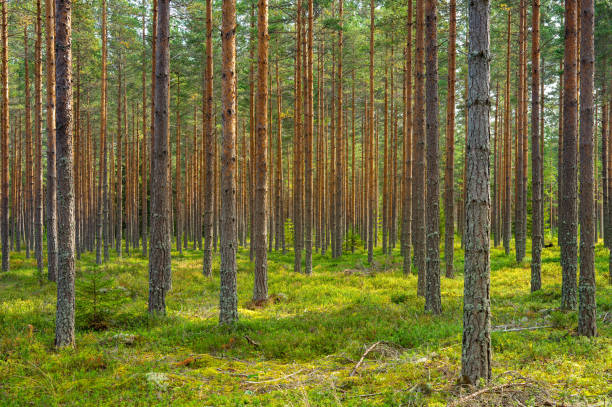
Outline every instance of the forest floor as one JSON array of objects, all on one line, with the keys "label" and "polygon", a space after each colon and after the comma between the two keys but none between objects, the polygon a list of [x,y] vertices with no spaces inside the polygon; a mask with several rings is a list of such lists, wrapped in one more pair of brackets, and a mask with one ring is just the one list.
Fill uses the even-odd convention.
[{"label": "forest floor", "polygon": [[[434,316],[424,312],[424,300],[416,296],[416,275],[403,276],[398,248],[391,259],[377,251],[373,267],[367,266],[363,250],[334,261],[328,256],[314,255],[312,276],[293,273],[293,254],[269,253],[269,290],[272,300],[263,308],[250,303],[253,280],[248,250],[241,249],[238,259],[239,322],[233,330],[218,327],[218,255],[211,279],[201,274],[201,252],[188,250],[182,255],[173,252],[173,287],[167,298],[168,317],[147,317],[147,261],[139,255],[112,257],[108,264],[96,269],[93,255],[84,255],[77,265],[77,325],[76,348],[54,351],[55,283],[39,285],[34,259],[26,259],[23,253],[11,256],[11,271],[0,275],[0,406],[93,405],[97,406],[154,405],[240,406],[245,405],[311,406],[422,405],[608,405],[612,399],[612,286],[608,284],[608,252],[600,243],[596,249],[598,321],[599,337],[591,339],[576,336],[577,312],[559,312],[561,273],[558,247],[546,248],[543,254],[543,290],[532,294],[529,288],[530,272],[529,257],[520,265],[500,248],[492,250],[491,280],[493,377],[491,383],[477,391],[459,386],[462,332],[463,251],[456,247],[455,279],[442,278],[443,315]],[[92,302],[95,294],[97,306],[95,314]],[[360,362],[367,349],[375,344]]]}]

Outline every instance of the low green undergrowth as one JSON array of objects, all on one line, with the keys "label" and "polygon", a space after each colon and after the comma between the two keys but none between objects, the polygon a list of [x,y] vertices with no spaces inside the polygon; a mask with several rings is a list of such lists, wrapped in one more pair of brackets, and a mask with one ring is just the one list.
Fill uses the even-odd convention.
[{"label": "low green undergrowth", "polygon": [[[137,255],[112,259],[106,266],[95,268],[93,255],[84,255],[77,267],[77,336],[75,349],[53,350],[55,283],[38,284],[34,259],[26,259],[22,252],[11,256],[11,271],[0,275],[0,404],[9,406],[38,405],[213,405],[217,406],[266,405],[356,406],[363,405],[441,405],[460,399],[462,390],[456,383],[460,372],[463,280],[463,253],[456,247],[455,279],[442,278],[443,314],[437,317],[424,312],[424,300],[416,296],[416,274],[403,275],[398,249],[389,257],[377,251],[373,265],[367,265],[365,253],[359,248],[339,259],[314,254],[312,275],[294,274],[292,253],[269,253],[269,290],[272,300],[264,307],[251,306],[253,277],[247,249],[241,250],[238,257],[239,323],[232,329],[218,327],[218,256],[215,256],[213,277],[207,278],[201,274],[201,252],[187,251],[173,257],[173,287],[167,299],[168,316],[154,319],[146,314],[147,290],[147,260]],[[529,293],[529,258],[519,265],[500,248],[491,250],[492,341],[494,385],[519,377],[537,383],[555,400],[569,404],[602,401],[612,393],[612,289],[608,283],[608,252],[598,245],[596,254],[599,337],[591,339],[576,337],[577,313],[557,311],[560,300],[560,272],[558,247],[546,248],[543,255],[543,290]],[[355,369],[366,348],[378,342]],[[97,297],[96,310],[91,299],[95,291]],[[537,399],[527,399],[527,404],[538,405]]]}]

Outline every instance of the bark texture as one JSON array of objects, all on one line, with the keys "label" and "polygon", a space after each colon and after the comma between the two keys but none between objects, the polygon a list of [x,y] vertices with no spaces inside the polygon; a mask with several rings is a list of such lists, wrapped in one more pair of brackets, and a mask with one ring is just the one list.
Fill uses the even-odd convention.
[{"label": "bark texture", "polygon": [[540,148],[540,134],[539,130],[540,112],[540,17],[540,0],[533,0],[532,7],[532,90],[531,117],[532,155],[532,248],[531,275],[531,292],[541,289],[541,255],[543,239],[542,230],[542,197],[541,193],[542,175],[542,158]]},{"label": "bark texture", "polygon": [[57,93],[56,127],[57,131],[57,163],[58,187],[57,191],[58,227],[57,310],[56,315],[55,347],[74,346],[75,334],[75,207],[73,161],[73,125],[72,90],[71,12],[72,5],[71,0],[56,0],[55,20],[56,26],[56,65],[55,78]]},{"label": "bark texture", "polygon": [[594,88],[594,0],[580,0],[580,149],[580,247],[579,311],[578,316],[578,334],[591,337],[597,335],[596,322],[596,288],[594,258],[594,250],[596,241],[594,216],[595,212],[594,189],[594,154],[593,150],[594,132],[594,102],[593,98]]},{"label": "bark texture", "polygon": [[168,168],[169,156],[168,142],[169,118],[169,19],[170,13],[169,0],[158,0],[156,48],[155,93],[154,103],[155,107],[154,128],[152,140],[151,181],[151,213],[149,261],[149,296],[148,309],[150,314],[165,314],[165,296],[171,285],[171,243],[169,211],[169,191],[170,185]]},{"label": "bark texture", "polygon": [[427,160],[426,221],[426,278],[425,309],[435,314],[441,313],[440,270],[439,239],[439,156],[438,105],[438,69],[437,46],[437,0],[425,0],[426,54],[426,156]]},{"label": "bark texture", "polygon": [[268,297],[267,255],[266,244],[267,240],[268,206],[268,184],[267,180],[268,164],[268,46],[269,39],[268,28],[268,0],[258,0],[257,34],[258,38],[257,62],[258,66],[257,75],[256,114],[255,123],[256,127],[255,142],[255,155],[256,159],[255,178],[254,216],[253,223],[255,241],[253,242],[255,259],[253,299],[254,303],[266,301]]},{"label": "bark texture", "polygon": [[223,0],[222,7],[222,25],[221,29],[222,47],[222,109],[223,131],[223,147],[221,159],[221,175],[220,192],[221,198],[220,221],[220,325],[230,325],[236,322],[238,318],[237,306],[236,261],[237,240],[236,235],[236,190],[235,173],[236,151],[236,74],[235,70],[236,56],[235,34],[236,30],[236,5],[235,0]]},{"label": "bark texture", "polygon": [[474,0],[469,3],[469,48],[468,67],[469,75],[468,118],[467,161],[466,181],[467,185],[465,246],[463,328],[462,355],[462,381],[466,383],[477,384],[480,378],[488,382],[491,378],[490,299],[490,231],[489,156],[490,152],[489,139],[490,132],[489,123],[490,100],[489,95],[490,56],[489,45],[490,4],[488,0]]},{"label": "bark texture", "polygon": [[559,217],[559,242],[561,250],[562,280],[562,286],[561,309],[574,309],[577,304],[577,170],[577,153],[576,149],[577,129],[577,69],[576,65],[577,45],[577,0],[565,0],[565,41],[563,87],[563,126],[562,161],[560,177],[561,183]]}]

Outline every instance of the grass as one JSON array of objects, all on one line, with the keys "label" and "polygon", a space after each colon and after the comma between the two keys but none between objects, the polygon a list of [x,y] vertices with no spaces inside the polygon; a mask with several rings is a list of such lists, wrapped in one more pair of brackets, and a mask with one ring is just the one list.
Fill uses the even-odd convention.
[{"label": "grass", "polygon": [[[445,405],[462,391],[457,385],[461,356],[463,252],[456,247],[455,279],[442,278],[443,315],[433,316],[423,311],[424,300],[416,296],[416,275],[403,276],[398,251],[390,259],[377,252],[374,265],[370,268],[361,249],[338,260],[315,254],[313,275],[294,275],[292,253],[269,253],[269,291],[275,300],[263,308],[253,308],[250,303],[253,280],[248,250],[241,250],[238,257],[239,323],[232,329],[218,327],[218,255],[215,259],[213,278],[205,278],[201,273],[201,252],[187,251],[173,257],[173,287],[167,298],[168,316],[161,319],[147,316],[147,260],[137,255],[121,258],[114,257],[100,269],[124,295],[108,314],[107,329],[94,331],[86,318],[89,301],[81,290],[77,296],[77,333],[75,349],[53,350],[55,299],[55,283],[38,284],[34,259],[26,259],[22,252],[11,256],[11,271],[0,275],[0,406],[101,405],[210,405],[221,406],[268,405],[354,406],[369,405]],[[546,248],[543,254],[543,291],[532,294],[529,289],[529,258],[519,265],[499,248],[491,250],[492,326],[519,326],[552,325],[544,329],[492,333],[494,384],[504,384],[516,376],[539,384],[556,400],[571,405],[612,399],[612,329],[611,325],[612,289],[608,282],[608,252],[599,244],[596,249],[598,320],[599,337],[590,339],[575,336],[577,317],[575,312],[560,313],[560,272],[558,248]],[[93,255],[84,255],[77,265],[77,279],[95,268]],[[384,342],[367,356],[355,375],[350,374],[366,347],[378,341]],[[536,398],[525,402],[536,406]]]}]

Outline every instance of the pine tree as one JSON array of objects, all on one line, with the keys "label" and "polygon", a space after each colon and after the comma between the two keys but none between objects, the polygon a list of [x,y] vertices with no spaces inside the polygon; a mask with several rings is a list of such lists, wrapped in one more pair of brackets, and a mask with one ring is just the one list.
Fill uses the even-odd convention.
[{"label": "pine tree", "polygon": [[562,182],[562,187],[560,191],[560,208],[559,243],[561,247],[562,289],[561,308],[566,309],[575,309],[577,300],[576,295],[577,288],[576,284],[577,264],[577,204],[577,162],[576,140],[577,128],[577,84],[576,80],[577,26],[576,22],[577,0],[565,0],[565,42],[563,88],[563,150],[561,172],[559,177]]},{"label": "pine tree", "polygon": [[490,131],[489,118],[489,46],[490,5],[488,0],[476,0],[469,3],[469,55],[468,62],[469,78],[468,117],[467,162],[466,237],[464,301],[463,312],[462,382],[469,384],[477,384],[481,378],[488,382],[491,378],[490,297],[490,250],[489,229],[490,225],[489,168],[489,135]]},{"label": "pine tree", "polygon": [[74,345],[75,337],[74,319],[75,315],[75,219],[74,215],[75,201],[74,197],[73,146],[72,69],[71,0],[55,0],[56,4],[55,18],[57,51],[56,60],[55,82],[57,93],[56,129],[57,133],[57,194],[58,250],[57,287],[57,305],[55,339],[55,346],[59,348]]},{"label": "pine tree", "polygon": [[541,174],[542,158],[540,148],[540,136],[539,132],[540,110],[540,39],[540,0],[533,0],[532,7],[532,95],[531,118],[532,152],[532,249],[531,276],[531,291],[536,291],[541,289],[541,254],[543,238],[543,234],[541,218],[543,215],[541,202],[542,198],[541,194],[542,172]]},{"label": "pine tree", "polygon": [[425,309],[435,314],[441,313],[440,269],[439,238],[439,166],[438,97],[437,21],[437,0],[425,0],[426,56],[426,147],[427,175],[426,204],[426,274]]},{"label": "pine tree", "polygon": [[203,220],[204,246],[203,271],[204,275],[210,276],[212,272],[213,215],[214,203],[217,191],[213,190],[215,162],[215,142],[213,124],[213,57],[212,34],[212,0],[207,0],[206,5],[206,45],[204,89],[203,120],[204,129],[203,134],[205,146],[205,161],[204,192],[204,216]]},{"label": "pine tree", "polygon": [[55,123],[55,37],[55,28],[53,4],[53,0],[45,0],[46,16],[46,107],[47,163],[46,204],[47,202],[46,217],[48,273],[49,281],[56,281],[58,256],[57,255],[57,209],[56,190],[57,186],[56,173],[56,146]]},{"label": "pine tree", "polygon": [[594,258],[594,248],[596,243],[594,217],[594,191],[593,184],[594,164],[593,144],[594,134],[594,63],[595,59],[594,46],[594,0],[581,0],[580,5],[580,118],[580,239],[580,269],[579,292],[578,335],[591,337],[597,335],[596,320],[596,288]]},{"label": "pine tree", "polygon": [[169,210],[169,190],[170,186],[168,169],[169,151],[168,147],[169,77],[169,17],[170,11],[169,0],[159,0],[158,4],[156,46],[156,79],[154,104],[155,110],[151,157],[151,218],[149,264],[149,296],[148,309],[150,314],[165,314],[165,297],[171,286],[171,262],[170,254],[171,248]]},{"label": "pine tree", "polygon": [[236,130],[236,78],[235,74],[236,56],[235,34],[236,16],[236,5],[235,0],[223,0],[222,7],[222,25],[221,29],[222,47],[222,89],[223,149],[221,157],[221,180],[220,184],[221,198],[220,229],[220,250],[221,254],[220,273],[220,325],[231,325],[237,321],[236,255],[237,247],[235,223],[236,211],[235,156]]}]

